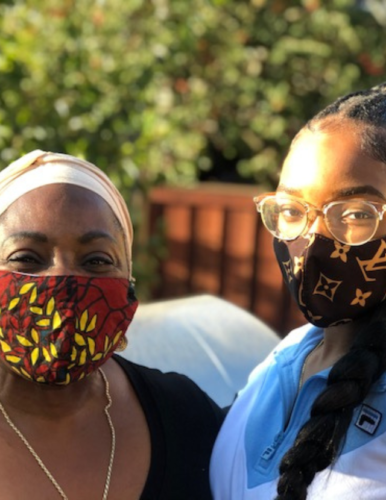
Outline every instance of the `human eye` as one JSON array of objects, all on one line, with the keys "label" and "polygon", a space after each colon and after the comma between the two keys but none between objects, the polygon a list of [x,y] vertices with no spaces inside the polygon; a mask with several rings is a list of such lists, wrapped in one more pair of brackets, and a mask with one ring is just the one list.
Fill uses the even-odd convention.
[{"label": "human eye", "polygon": [[342,210],[340,218],[342,223],[346,224],[350,224],[350,225],[367,223],[374,220],[376,217],[376,212],[369,207],[353,205],[354,206],[347,206]]},{"label": "human eye", "polygon": [[41,257],[35,253],[30,251],[18,251],[9,255],[6,259],[7,264],[14,270],[22,272],[32,271],[33,270],[43,266],[43,262]]},{"label": "human eye", "polygon": [[303,219],[304,215],[304,208],[297,204],[290,202],[287,202],[279,204],[279,214],[282,220],[284,220],[289,223],[295,223]]},{"label": "human eye", "polygon": [[342,216],[343,219],[352,220],[362,220],[373,219],[375,215],[364,211],[355,210],[351,210],[351,211],[344,213]]},{"label": "human eye", "polygon": [[90,269],[98,271],[102,271],[110,268],[114,265],[114,261],[112,257],[104,254],[94,254],[88,255],[83,259],[83,266]]}]

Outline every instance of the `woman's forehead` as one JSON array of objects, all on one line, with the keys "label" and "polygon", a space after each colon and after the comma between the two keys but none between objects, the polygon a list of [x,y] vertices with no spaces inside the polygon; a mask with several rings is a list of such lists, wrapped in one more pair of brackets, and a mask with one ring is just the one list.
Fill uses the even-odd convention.
[{"label": "woman's forehead", "polygon": [[385,165],[367,154],[363,149],[359,135],[352,130],[341,128],[330,131],[314,131],[306,130],[297,138],[284,163],[280,178],[280,189],[286,188],[296,191],[310,190],[323,191],[326,196],[338,190],[346,190],[364,185],[375,187],[386,196],[386,178]]},{"label": "woman's forehead", "polygon": [[97,194],[87,189],[78,186],[62,183],[64,184],[52,184],[40,187],[26,193],[12,203],[4,213],[2,217],[9,221],[28,222],[35,221],[42,224],[55,221],[59,224],[66,222],[68,226],[77,225],[85,219],[92,219],[94,225],[106,225],[117,226],[116,218],[111,208],[103,198]]}]

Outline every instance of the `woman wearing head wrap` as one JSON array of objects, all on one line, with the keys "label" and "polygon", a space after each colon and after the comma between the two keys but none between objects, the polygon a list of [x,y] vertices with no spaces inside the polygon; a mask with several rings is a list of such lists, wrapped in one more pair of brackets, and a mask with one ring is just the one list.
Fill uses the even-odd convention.
[{"label": "woman wearing head wrap", "polygon": [[165,374],[132,364],[113,353],[126,345],[125,334],[138,306],[132,286],[131,267],[132,226],[124,200],[107,176],[91,163],[67,155],[35,151],[16,161],[0,173],[0,497],[9,500],[24,498],[31,500],[53,499],[166,500],[210,499],[208,476],[209,454],[223,415],[216,405],[187,378],[174,374]]},{"label": "woman wearing head wrap", "polygon": [[310,323],[288,335],[263,364],[256,369],[229,414],[214,448],[211,472],[215,500],[317,500],[386,500],[386,301],[386,83],[377,87],[342,97],[313,118],[296,136],[284,162],[277,191],[254,199],[266,227],[274,235],[274,248],[284,279],[300,309]]}]

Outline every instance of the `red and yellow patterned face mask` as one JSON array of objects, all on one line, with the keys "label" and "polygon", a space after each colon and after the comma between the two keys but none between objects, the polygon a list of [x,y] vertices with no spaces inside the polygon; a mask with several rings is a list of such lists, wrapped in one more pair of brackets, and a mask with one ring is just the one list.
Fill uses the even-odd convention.
[{"label": "red and yellow patterned face mask", "polygon": [[0,358],[18,374],[29,380],[41,383],[65,385],[80,380],[96,370],[110,358],[131,322],[138,305],[131,283],[128,279],[103,277],[91,278],[76,276],[36,276],[0,271]]}]

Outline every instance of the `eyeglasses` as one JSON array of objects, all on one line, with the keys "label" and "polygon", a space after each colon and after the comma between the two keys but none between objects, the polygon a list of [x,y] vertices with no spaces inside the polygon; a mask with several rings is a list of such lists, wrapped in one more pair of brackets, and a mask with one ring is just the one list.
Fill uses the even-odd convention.
[{"label": "eyeglasses", "polygon": [[293,240],[306,233],[319,214],[323,217],[327,227],[333,237],[340,242],[353,246],[364,244],[372,238],[376,232],[386,210],[386,204],[358,199],[352,199],[341,201],[335,201],[325,204],[321,209],[291,196],[279,193],[269,193],[254,198],[257,210],[261,215],[264,225],[276,238],[284,240]]}]

